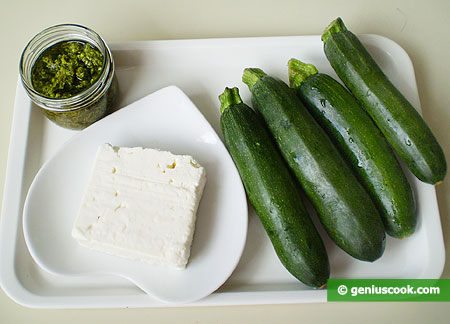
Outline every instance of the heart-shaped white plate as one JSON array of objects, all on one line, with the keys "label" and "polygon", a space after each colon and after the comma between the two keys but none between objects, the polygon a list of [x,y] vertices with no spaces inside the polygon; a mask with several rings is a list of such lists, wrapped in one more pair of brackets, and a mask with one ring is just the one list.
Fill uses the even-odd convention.
[{"label": "heart-shaped white plate", "polygon": [[[126,277],[154,298],[170,303],[182,303],[195,301],[208,295],[221,286],[232,273],[239,261],[246,241],[248,218],[246,197],[239,175],[231,158],[223,144],[211,126],[187,96],[177,87],[169,86],[143,98],[108,116],[77,134],[68,142],[40,169],[29,190],[24,207],[24,233],[26,242],[32,256],[40,266],[50,272],[66,275],[85,275],[112,274]],[[70,235],[94,161],[97,148],[102,143],[130,147],[140,146],[170,151],[175,154],[190,154],[206,169],[207,181],[197,215],[196,228],[189,261],[186,270],[173,270],[163,266],[153,265],[138,261],[131,261],[100,253],[80,246]]]}]

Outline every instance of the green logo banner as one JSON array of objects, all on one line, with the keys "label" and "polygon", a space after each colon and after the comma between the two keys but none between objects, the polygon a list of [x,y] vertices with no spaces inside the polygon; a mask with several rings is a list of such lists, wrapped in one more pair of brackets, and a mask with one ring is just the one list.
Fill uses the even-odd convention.
[{"label": "green logo banner", "polygon": [[337,302],[351,301],[354,302],[375,301],[386,302],[390,301],[405,302],[450,302],[450,279],[329,279],[327,283],[327,300]]}]

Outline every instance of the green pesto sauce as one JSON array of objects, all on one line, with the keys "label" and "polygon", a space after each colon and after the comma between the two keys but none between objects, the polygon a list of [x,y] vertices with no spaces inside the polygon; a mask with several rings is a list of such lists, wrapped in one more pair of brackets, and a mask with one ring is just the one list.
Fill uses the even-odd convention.
[{"label": "green pesto sauce", "polygon": [[32,84],[34,89],[43,96],[50,98],[61,99],[73,96],[81,92],[89,87],[96,82],[100,75],[103,67],[104,58],[99,50],[86,42],[78,41],[65,41],[56,44],[45,50],[39,57],[33,67],[32,72]]}]

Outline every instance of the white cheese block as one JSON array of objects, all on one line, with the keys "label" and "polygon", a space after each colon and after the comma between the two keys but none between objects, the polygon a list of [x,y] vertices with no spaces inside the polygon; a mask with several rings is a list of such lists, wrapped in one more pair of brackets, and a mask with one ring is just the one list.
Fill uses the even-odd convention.
[{"label": "white cheese block", "polygon": [[82,246],[124,258],[135,259],[166,265],[180,269],[185,268],[189,258],[196,220],[196,214],[206,180],[205,170],[189,155],[175,155],[169,152],[152,149],[115,147],[106,144],[99,146],[94,167],[77,217],[71,234]]}]

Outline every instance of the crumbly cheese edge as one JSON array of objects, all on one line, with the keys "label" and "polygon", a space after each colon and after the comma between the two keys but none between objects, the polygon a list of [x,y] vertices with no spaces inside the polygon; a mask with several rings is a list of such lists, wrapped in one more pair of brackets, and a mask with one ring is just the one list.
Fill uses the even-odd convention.
[{"label": "crumbly cheese edge", "polygon": [[[193,229],[190,233],[190,237],[186,240],[186,257],[182,262],[177,264],[168,262],[164,259],[151,254],[143,253],[135,250],[125,249],[118,246],[97,241],[93,239],[87,239],[83,232],[77,227],[78,219],[80,215],[80,210],[78,213],[72,229],[72,237],[82,246],[92,250],[131,260],[140,260],[152,264],[165,265],[177,270],[181,270],[185,269],[190,259],[191,249],[197,226],[196,227],[198,209],[202,198],[204,189],[206,185],[206,171],[191,155],[177,155],[167,151],[162,151],[155,149],[150,149],[153,150],[168,153],[174,156],[180,156],[190,158],[194,166],[201,169],[201,176],[195,191],[195,196],[201,198],[196,200],[193,212]],[[87,188],[91,185],[91,181],[96,168],[93,168],[90,176],[88,185],[83,196],[82,203],[86,198],[88,192]],[[104,145],[108,145],[117,153],[122,148],[109,144]],[[95,161],[97,160],[101,151],[100,146],[97,151]]]}]

